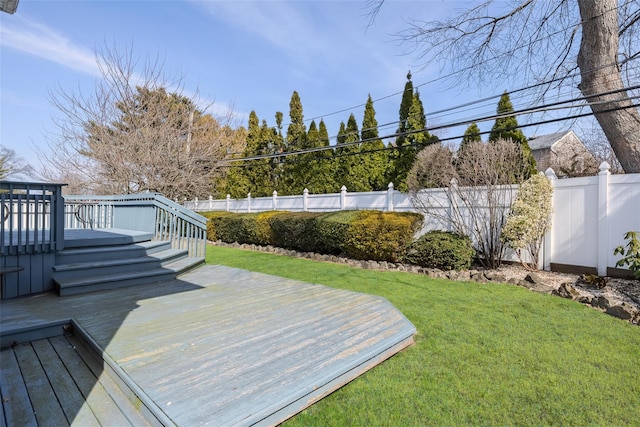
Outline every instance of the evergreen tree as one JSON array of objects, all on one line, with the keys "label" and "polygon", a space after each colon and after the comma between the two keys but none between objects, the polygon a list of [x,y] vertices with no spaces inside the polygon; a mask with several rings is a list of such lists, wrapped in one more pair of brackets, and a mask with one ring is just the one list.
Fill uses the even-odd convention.
[{"label": "evergreen tree", "polygon": [[398,147],[398,154],[395,163],[395,180],[394,184],[397,189],[401,191],[408,191],[406,180],[408,174],[416,158],[417,153],[427,145],[438,140],[432,137],[426,129],[426,119],[422,102],[418,90],[413,95],[406,119],[404,145]]},{"label": "evergreen tree", "polygon": [[479,128],[475,122],[472,122],[467,128],[464,133],[460,146],[460,148],[471,142],[477,142],[481,141],[481,132]]},{"label": "evergreen tree", "polygon": [[518,128],[518,123],[515,115],[510,115],[514,110],[508,92],[505,91],[499,101],[496,112],[498,116],[503,116],[497,118],[489,136],[490,143],[500,139],[509,140],[520,145],[523,155],[524,166],[527,171],[525,179],[536,173],[536,163],[530,148],[526,137],[522,131]]},{"label": "evergreen tree", "polygon": [[338,136],[338,144],[336,148],[338,170],[336,174],[336,181],[339,186],[345,185],[349,191],[357,192],[366,191],[370,191],[366,168],[362,161],[361,157],[360,134],[355,116],[351,114],[348,120],[346,127],[341,123],[340,132]]},{"label": "evergreen tree", "polygon": [[[282,153],[286,151],[286,144],[282,133],[283,123],[283,112],[275,112],[276,128],[273,143],[270,151],[274,154]],[[272,160],[273,165],[272,170],[272,179],[274,186],[274,190],[280,191],[282,186],[282,164],[286,158],[282,157],[274,157]]]},{"label": "evergreen tree", "polygon": [[[257,197],[270,196],[273,190],[272,177],[272,160],[267,158],[247,161],[243,162],[242,170],[246,178],[247,186],[253,197]],[[260,155],[270,154],[270,147],[271,139],[269,133],[265,132],[264,128],[269,129],[265,120],[260,127],[258,116],[253,110],[249,117],[249,122],[246,147],[244,153],[244,157],[248,157]]]},{"label": "evergreen tree", "polygon": [[[284,160],[284,164],[282,170],[282,189],[278,192],[284,195],[301,194],[305,187],[308,176],[308,169],[305,164],[307,159],[304,155],[288,155]],[[291,98],[290,105],[290,123],[287,130],[286,145],[286,151],[290,153],[306,149],[307,148],[307,135],[304,121],[302,104],[298,92],[294,91]]]},{"label": "evergreen tree", "polygon": [[[318,170],[314,179],[314,190],[311,192],[319,194],[333,192],[337,186],[335,179],[336,177],[336,165],[334,157],[334,150],[330,149],[319,152],[317,167]],[[319,142],[318,146],[323,147],[330,147],[330,141],[328,131],[325,122],[321,119],[319,124],[318,137]]]},{"label": "evergreen tree", "polygon": [[378,134],[378,124],[375,116],[376,114],[371,96],[369,94],[365,107],[361,134],[363,154],[361,156],[364,168],[368,175],[368,186],[375,191],[386,189],[388,184],[385,179],[388,160],[386,155],[388,151],[384,150],[384,145]]}]

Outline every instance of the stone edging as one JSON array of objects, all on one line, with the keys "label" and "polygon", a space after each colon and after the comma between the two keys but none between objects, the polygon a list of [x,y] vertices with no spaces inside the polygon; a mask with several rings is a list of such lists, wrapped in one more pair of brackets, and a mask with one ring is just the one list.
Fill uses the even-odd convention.
[{"label": "stone edging", "polygon": [[[578,275],[555,274],[548,272],[526,272],[522,268],[515,266],[502,270],[484,270],[480,268],[462,271],[447,271],[408,264],[368,260],[357,260],[339,256],[296,251],[272,246],[263,246],[251,244],[227,243],[219,241],[213,242],[207,242],[214,245],[240,249],[257,251],[324,262],[342,264],[358,268],[387,271],[400,271],[427,275],[431,277],[457,281],[487,283],[491,282],[511,284],[524,287],[532,291],[554,295],[580,302],[613,316],[626,320],[635,325],[640,325],[640,301],[635,301],[627,295],[612,289],[592,289],[586,286]],[[636,283],[640,288],[640,281],[626,281]]]}]

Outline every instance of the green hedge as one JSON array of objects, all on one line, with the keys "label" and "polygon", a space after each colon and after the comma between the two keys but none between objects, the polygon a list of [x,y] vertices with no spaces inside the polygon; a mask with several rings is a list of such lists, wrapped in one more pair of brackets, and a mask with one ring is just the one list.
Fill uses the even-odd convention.
[{"label": "green hedge", "polygon": [[475,252],[469,237],[450,232],[440,231],[432,231],[423,235],[407,247],[404,261],[417,265],[430,268],[438,268],[444,270],[461,270],[468,269],[471,265]]},{"label": "green hedge", "polygon": [[372,211],[344,211],[324,213],[296,212],[279,212],[272,212],[240,214],[222,212],[208,213],[208,240],[265,245],[272,245],[295,250],[347,256],[358,259],[386,260],[394,262],[400,259],[404,249],[412,239],[422,220],[421,214]]},{"label": "green hedge", "polygon": [[421,224],[423,219],[422,215],[415,213],[403,213],[372,211],[359,211],[357,215],[349,225],[344,251],[349,257],[357,259],[366,259],[396,262],[400,260],[406,246],[410,243]]}]

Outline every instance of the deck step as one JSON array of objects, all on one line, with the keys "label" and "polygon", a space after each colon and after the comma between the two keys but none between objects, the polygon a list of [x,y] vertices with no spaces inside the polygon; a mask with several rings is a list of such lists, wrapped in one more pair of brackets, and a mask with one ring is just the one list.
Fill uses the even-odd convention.
[{"label": "deck step", "polygon": [[53,274],[54,280],[62,281],[77,278],[86,277],[88,272],[96,276],[102,276],[107,274],[120,273],[158,268],[170,262],[188,256],[188,251],[183,249],[166,249],[166,250],[141,257],[113,259],[57,265],[53,267],[54,272]]},{"label": "deck step", "polygon": [[89,262],[97,260],[105,261],[126,258],[135,258],[163,251],[171,248],[171,243],[168,241],[146,241],[133,244],[88,247],[82,248],[65,249],[56,254],[56,264],[61,265],[76,263]]},{"label": "deck step", "polygon": [[178,275],[196,268],[204,263],[204,258],[198,257],[184,257],[179,259],[168,262],[156,268],[147,268],[134,271],[96,275],[85,276],[80,278],[74,278],[67,280],[58,280],[54,279],[58,287],[60,296],[71,295],[96,291],[164,281],[173,279]]}]

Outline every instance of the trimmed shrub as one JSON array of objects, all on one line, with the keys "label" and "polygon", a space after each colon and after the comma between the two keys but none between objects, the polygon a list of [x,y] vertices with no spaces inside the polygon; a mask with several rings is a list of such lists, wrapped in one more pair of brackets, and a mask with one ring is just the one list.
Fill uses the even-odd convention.
[{"label": "trimmed shrub", "polygon": [[316,228],[318,236],[317,248],[317,252],[326,254],[339,255],[343,253],[351,223],[358,217],[361,211],[338,211],[334,212],[323,213],[316,218]]},{"label": "trimmed shrub", "polygon": [[281,212],[269,218],[269,223],[272,233],[274,245],[285,248],[295,250],[306,252],[318,252],[318,244],[319,240],[316,224],[316,220],[321,214],[317,213],[303,212]]},{"label": "trimmed shrub", "polygon": [[272,244],[272,235],[268,220],[273,216],[281,213],[279,212],[247,213],[248,214],[238,213],[217,212],[208,215],[210,219],[207,226],[208,232],[208,238],[211,240],[220,240],[224,242],[231,243],[235,242],[248,244],[265,245]]},{"label": "trimmed shrub", "polygon": [[207,218],[207,240],[211,241],[215,241],[219,240],[216,230],[217,230],[217,224],[219,224],[218,218],[231,215],[235,215],[228,212],[221,212],[215,211],[217,212],[211,212],[199,213],[203,216]]},{"label": "trimmed shrub", "polygon": [[406,213],[371,211],[359,211],[355,218],[350,224],[343,250],[346,255],[352,258],[396,262],[400,260],[407,244],[412,240],[415,233],[422,223],[423,215],[415,213]]},{"label": "trimmed shrub", "polygon": [[408,246],[404,259],[407,262],[429,268],[436,268],[444,270],[461,270],[468,269],[471,265],[475,252],[470,237],[450,232],[442,231],[432,231],[423,235]]}]

